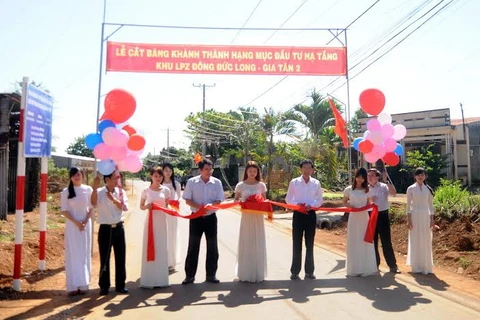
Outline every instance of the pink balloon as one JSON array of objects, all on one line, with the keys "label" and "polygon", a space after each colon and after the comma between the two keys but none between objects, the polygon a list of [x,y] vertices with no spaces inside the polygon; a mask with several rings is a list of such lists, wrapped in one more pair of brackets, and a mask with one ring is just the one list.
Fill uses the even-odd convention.
[{"label": "pink balloon", "polygon": [[109,146],[104,143],[100,143],[96,145],[93,151],[94,156],[98,159],[102,160],[106,160],[110,158],[110,154],[111,150]]},{"label": "pink balloon", "polygon": [[381,144],[381,143],[383,139],[382,133],[378,130],[379,131],[371,131],[369,135],[366,139],[369,140],[375,145]]},{"label": "pink balloon", "polygon": [[383,125],[387,124],[391,124],[392,120],[392,117],[388,114],[383,112],[379,114],[377,118],[380,124]]},{"label": "pink balloon", "polygon": [[381,126],[380,122],[375,118],[373,118],[367,121],[367,128],[368,130],[373,131],[380,130]]},{"label": "pink balloon", "polygon": [[126,147],[111,147],[111,151],[110,155],[111,159],[117,162],[118,161],[123,160],[126,156],[127,158],[127,152],[128,152]]},{"label": "pink balloon", "polygon": [[363,138],[366,139],[367,139],[368,135],[369,137],[370,131],[371,130],[366,130],[363,135]]},{"label": "pink balloon", "polygon": [[102,133],[102,139],[106,145],[113,146],[115,145],[115,137],[118,130],[116,128],[112,127],[107,127],[109,128],[104,129]]},{"label": "pink balloon", "polygon": [[389,152],[393,152],[396,148],[397,147],[397,143],[395,139],[391,138],[386,138],[383,143],[384,148],[387,153]]},{"label": "pink balloon", "polygon": [[385,157],[386,152],[383,145],[381,144],[373,146],[372,154],[373,153],[375,154],[377,158],[383,158],[384,155]]},{"label": "pink balloon", "polygon": [[[139,156],[143,154],[144,150],[145,149],[137,150],[139,151],[132,150],[127,148],[128,152],[128,155],[134,155]],[[395,144],[396,146],[396,141]]]},{"label": "pink balloon", "polygon": [[377,155],[372,151],[372,152],[365,154],[364,155],[365,162],[366,161],[370,163],[374,163],[379,159]]},{"label": "pink balloon", "polygon": [[143,166],[143,164],[141,160],[138,156],[134,155],[129,155],[123,160],[126,171],[130,171],[129,172],[135,173],[141,170]]},{"label": "pink balloon", "polygon": [[394,127],[390,124],[384,124],[383,126],[382,124],[381,131],[384,138],[388,138],[392,136],[394,132]]},{"label": "pink balloon", "polygon": [[400,140],[404,138],[406,135],[407,130],[406,129],[404,125],[398,124],[394,126],[394,133],[392,136],[392,138],[396,140]]},{"label": "pink balloon", "polygon": [[118,170],[121,171],[129,171],[126,169],[128,169],[126,165],[125,166],[125,162],[123,158],[122,160],[120,160],[116,162]]}]

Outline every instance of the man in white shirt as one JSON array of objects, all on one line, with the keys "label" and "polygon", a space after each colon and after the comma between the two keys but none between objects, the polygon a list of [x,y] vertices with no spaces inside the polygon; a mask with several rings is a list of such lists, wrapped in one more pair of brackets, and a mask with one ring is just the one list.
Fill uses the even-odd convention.
[{"label": "man in white shirt", "polygon": [[315,279],[314,270],[314,241],[317,221],[316,218],[316,212],[310,208],[320,207],[323,202],[323,191],[319,181],[311,176],[314,171],[314,166],[312,161],[308,159],[301,161],[300,166],[302,176],[294,179],[290,182],[285,200],[287,204],[303,205],[307,208],[307,213],[303,213],[298,211],[294,211],[292,225],[293,250],[291,270],[291,279],[294,280],[300,279],[298,275],[301,269],[302,245],[302,238],[305,238],[306,253],[305,260],[305,279]]},{"label": "man in white shirt", "polygon": [[[216,273],[218,266],[218,260],[219,256],[217,238],[217,219],[215,211],[208,211],[204,216],[190,220],[189,233],[189,241],[185,267],[186,277],[182,283],[186,285],[194,282],[198,264],[198,258],[201,239],[204,232],[207,244],[206,271],[206,281],[212,283],[217,283],[221,282],[216,278]],[[221,181],[219,179],[212,177],[213,169],[213,164],[211,160],[207,159],[202,159],[198,164],[200,171],[200,175],[193,177],[187,181],[182,197],[186,200],[186,204],[190,206],[192,212],[195,212],[205,205],[218,204],[224,200],[224,193]]]},{"label": "man in white shirt", "polygon": [[383,178],[386,183],[383,183],[379,181],[381,174],[377,169],[373,168],[369,170],[367,177],[370,191],[375,204],[378,206],[378,217],[374,240],[374,244],[376,257],[377,267],[380,265],[380,257],[378,247],[378,238],[380,237],[382,245],[382,249],[385,260],[390,269],[390,272],[395,273],[401,273],[398,269],[394,252],[391,240],[390,222],[388,213],[389,209],[388,195],[396,196],[396,190],[392,183],[387,178],[386,172],[383,172]]},{"label": "man in white shirt", "polygon": [[98,241],[101,267],[99,277],[100,295],[104,295],[108,294],[110,286],[110,259],[111,249],[113,246],[115,259],[115,288],[116,292],[125,294],[129,292],[125,286],[126,276],[125,257],[126,253],[125,234],[123,225],[124,219],[124,211],[128,211],[128,200],[122,189],[116,187],[117,181],[120,177],[118,172],[113,172],[112,174],[103,176],[105,186],[99,189],[100,179],[99,175],[94,180],[93,191],[91,197],[91,202],[93,206],[97,206],[98,224],[99,222]]}]

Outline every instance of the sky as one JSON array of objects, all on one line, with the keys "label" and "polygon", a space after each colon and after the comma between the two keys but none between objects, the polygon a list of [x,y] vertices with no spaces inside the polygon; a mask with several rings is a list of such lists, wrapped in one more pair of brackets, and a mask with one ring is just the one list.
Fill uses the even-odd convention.
[{"label": "sky", "polygon": [[[427,15],[373,54],[374,50],[408,24],[402,24],[406,15],[423,3],[423,8],[406,23],[411,23],[436,4],[442,2],[439,8],[450,1],[443,0],[354,0],[206,0],[202,1],[184,0],[107,0],[106,22],[155,25],[190,26],[241,27],[259,3],[245,27],[286,28],[345,28],[370,6],[376,3],[369,11],[349,27],[347,33],[349,66],[359,65],[350,71],[350,115],[359,107],[358,99],[362,90],[376,87],[386,95],[385,111],[390,114],[450,107],[452,119],[462,118],[459,103],[463,103],[464,117],[479,116],[480,98],[480,40],[480,0],[456,0],[383,57],[360,73],[362,69],[424,21]],[[53,145],[62,153],[75,138],[95,131],[100,64],[101,33],[103,14],[103,0],[68,1],[56,0],[35,1],[21,0],[14,1],[0,0],[0,92],[12,92],[14,82],[26,77],[47,87],[55,99],[53,115]],[[129,123],[145,135],[147,143],[145,151],[155,153],[167,146],[167,130],[170,146],[187,148],[190,142],[183,131],[186,127],[184,120],[189,113],[202,111],[202,90],[192,84],[216,85],[206,91],[206,108],[226,112],[248,105],[260,111],[271,107],[277,111],[285,111],[304,100],[313,87],[346,103],[348,99],[345,77],[290,76],[278,83],[284,76],[260,75],[221,75],[106,72],[103,62],[101,89],[102,96],[117,87],[129,91],[137,99],[137,108]],[[328,31],[257,31],[205,30],[123,27],[111,37],[110,41],[162,44],[183,44],[273,46],[302,46],[323,47],[333,38]],[[105,25],[105,36],[110,35],[117,27]],[[329,46],[342,46],[334,40]],[[100,113],[104,111],[102,98]]]}]

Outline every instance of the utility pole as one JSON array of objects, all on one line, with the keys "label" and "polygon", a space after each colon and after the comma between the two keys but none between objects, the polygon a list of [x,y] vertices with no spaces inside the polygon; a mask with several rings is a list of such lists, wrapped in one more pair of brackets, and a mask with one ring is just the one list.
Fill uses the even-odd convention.
[{"label": "utility pole", "polygon": [[[201,84],[195,85],[197,84],[193,84],[194,87],[199,87],[203,89],[203,107],[202,112],[203,110],[202,119],[203,120],[204,120],[205,114],[205,98],[206,88],[209,87],[215,87],[216,84],[211,85]],[[205,136],[202,140],[202,156],[205,157],[206,155],[206,141]],[[202,126],[205,127],[205,123],[202,121]]]},{"label": "utility pole", "polygon": [[467,141],[466,134],[465,121],[463,108],[463,104],[461,102],[460,104],[461,112],[462,116],[463,130],[464,139],[463,140]]},{"label": "utility pole", "polygon": [[169,145],[169,128],[167,128],[167,160],[171,160],[168,158],[170,158]]}]

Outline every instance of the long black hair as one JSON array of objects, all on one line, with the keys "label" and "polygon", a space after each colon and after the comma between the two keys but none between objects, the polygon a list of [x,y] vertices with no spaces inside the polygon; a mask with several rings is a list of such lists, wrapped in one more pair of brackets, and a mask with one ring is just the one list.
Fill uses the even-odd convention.
[{"label": "long black hair", "polygon": [[162,178],[162,183],[163,181],[163,176],[164,178],[163,169],[161,167],[157,166],[158,167],[154,167],[150,169],[150,184],[153,184],[153,181],[151,177],[154,173],[158,173]]},{"label": "long black hair", "polygon": [[364,167],[360,168],[355,172],[352,183],[352,190],[355,190],[356,186],[356,178],[360,176],[363,177],[364,180],[361,186],[364,190],[365,188],[365,193],[368,193],[369,191],[367,176],[367,171]]},{"label": "long black hair", "polygon": [[[169,178],[171,179],[174,190],[176,191],[175,178],[174,168],[172,164],[167,162],[162,165],[163,169],[167,168],[171,169],[172,173],[171,177]],[[163,185],[163,180],[162,183]]]},{"label": "long black hair", "polygon": [[419,174],[424,174],[425,176],[424,184],[430,192],[432,196],[434,196],[434,192],[432,188],[426,183],[427,172],[426,169],[422,168],[423,167],[419,167],[415,169],[414,176],[421,175]]},{"label": "long black hair", "polygon": [[70,181],[68,187],[68,199],[70,199],[76,197],[76,195],[73,183],[71,179],[71,178],[79,172],[82,172],[83,175],[83,173],[81,169],[77,167],[72,167],[71,169],[70,167],[69,175]]}]

